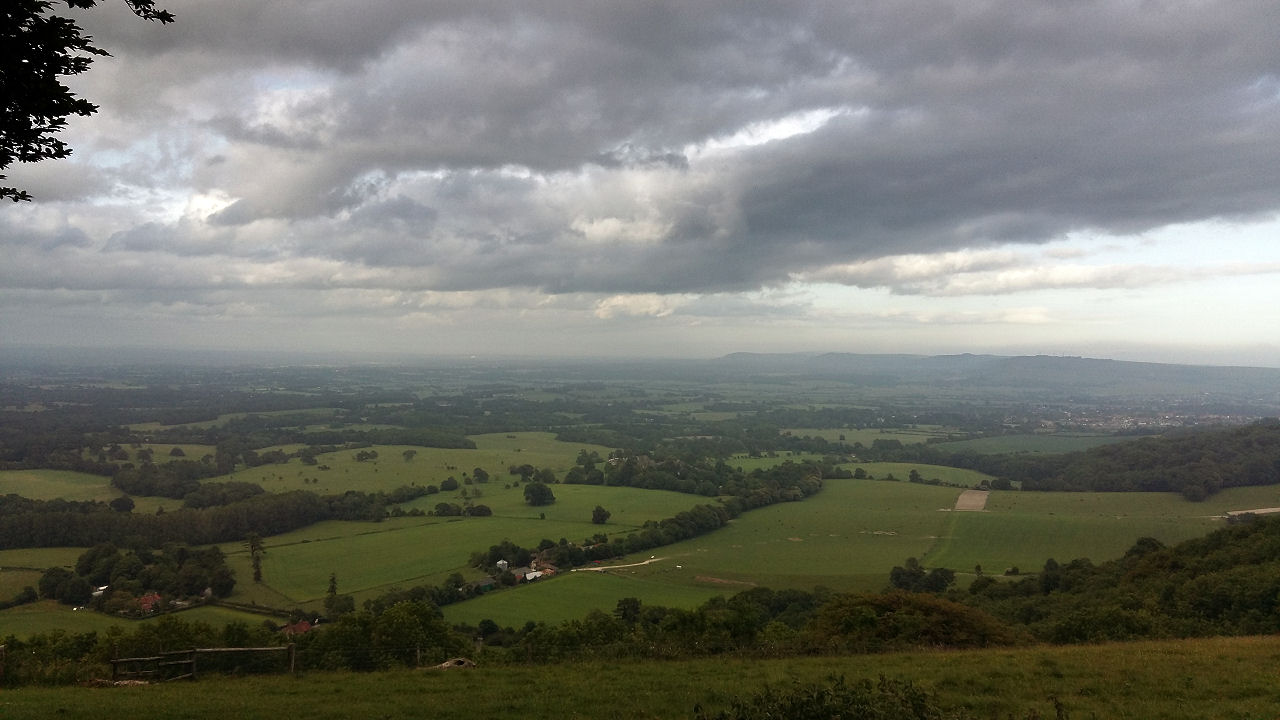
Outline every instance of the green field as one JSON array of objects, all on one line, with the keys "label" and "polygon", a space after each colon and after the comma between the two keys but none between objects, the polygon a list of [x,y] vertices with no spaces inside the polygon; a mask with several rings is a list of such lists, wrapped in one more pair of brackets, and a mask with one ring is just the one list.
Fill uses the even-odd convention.
[{"label": "green field", "polygon": [[62,499],[74,501],[109,501],[123,494],[110,485],[110,478],[92,474],[60,470],[0,470],[0,495],[15,494],[31,499],[44,500]]},{"label": "green field", "polygon": [[[10,635],[25,637],[33,634],[60,630],[70,633],[103,632],[113,626],[118,626],[130,631],[139,623],[146,623],[152,620],[129,621],[86,610],[77,610],[50,600],[42,600],[36,603],[14,607],[0,613],[0,638]],[[235,620],[258,626],[265,620],[264,616],[221,607],[209,606],[192,608],[174,615],[188,622],[205,622],[215,626],[223,626]]]},{"label": "green field", "polygon": [[964,451],[988,454],[1017,453],[1063,453],[1084,450],[1103,445],[1133,440],[1132,437],[1108,435],[1072,434],[1062,433],[1060,434],[1028,434],[997,436],[941,443],[936,446],[940,449],[950,451]]},{"label": "green field", "polygon": [[727,464],[749,473],[755,470],[774,468],[786,462],[800,463],[806,461],[821,462],[823,455],[811,453],[798,453],[780,452],[772,456],[750,457],[746,455],[736,455],[726,460]]},{"label": "green field", "polygon": [[759,660],[724,657],[679,661],[600,661],[544,666],[487,664],[482,654],[477,669],[462,671],[403,670],[371,673],[311,672],[299,676],[203,677],[197,682],[110,689],[75,687],[5,689],[0,706],[6,720],[58,717],[180,717],[192,720],[275,720],[284,717],[336,720],[365,717],[398,720],[427,717],[498,718],[521,720],[637,720],[694,718],[696,705],[713,713],[728,708],[733,699],[754,694],[768,684],[790,690],[797,683],[824,683],[834,676],[875,681],[879,677],[910,681],[931,694],[938,705],[982,718],[1055,717],[1054,699],[1061,703],[1062,717],[1142,720],[1273,719],[1280,702],[1274,667],[1280,644],[1274,636],[978,651],[930,652]]},{"label": "green field", "polygon": [[[1280,488],[1247,488],[1226,490],[1205,503],[1192,503],[1175,494],[1139,493],[1053,493],[991,492],[986,512],[952,512],[959,489],[899,482],[828,479],[821,494],[800,502],[770,506],[746,513],[725,528],[705,536],[613,562],[620,564],[641,561],[653,553],[665,560],[618,572],[637,581],[695,588],[726,596],[753,586],[807,589],[820,585],[839,590],[879,591],[887,585],[889,570],[914,556],[929,566],[949,567],[968,574],[977,565],[996,573],[1015,566],[1025,572],[1036,572],[1049,557],[1064,561],[1084,556],[1098,563],[1122,555],[1139,537],[1150,536],[1169,544],[1204,534],[1221,525],[1220,514],[1227,510],[1280,505]],[[466,602],[449,612],[460,617],[488,616],[504,625],[524,620],[521,598],[533,589],[522,589],[484,599],[486,614],[465,610]],[[926,478],[933,476],[933,466],[877,464],[865,466],[880,474],[890,470],[902,477],[916,466]],[[593,598],[590,608],[610,604],[607,598]]]},{"label": "green field", "polygon": [[593,609],[611,614],[620,598],[635,597],[647,605],[687,608],[694,608],[713,596],[725,593],[718,588],[675,585],[638,576],[633,568],[621,568],[607,572],[577,571],[539,580],[513,590],[492,592],[475,599],[443,607],[446,621],[474,625],[485,619],[495,620],[504,626],[518,627],[528,620],[556,623],[580,618]]},{"label": "green field", "polygon": [[19,569],[13,569],[0,567],[0,599],[7,601],[28,586],[36,588],[42,574],[41,570]]},{"label": "green field", "polygon": [[[451,475],[461,483],[477,466],[485,469],[492,478],[486,488],[510,483],[514,478],[508,474],[508,467],[526,464],[554,470],[559,477],[572,466],[580,450],[595,451],[605,458],[611,449],[601,446],[556,441],[552,433],[527,432],[523,433],[477,435],[472,437],[477,449],[447,449],[410,446],[376,446],[366,449],[378,452],[376,460],[356,461],[357,450],[345,450],[317,455],[317,465],[308,466],[295,459],[283,464],[271,464],[238,470],[230,475],[213,478],[205,482],[233,480],[257,483],[270,493],[304,489],[323,494],[338,493],[353,490],[368,492],[387,491],[406,485],[438,485]],[[405,451],[413,451],[412,460],[404,460]]]},{"label": "green field", "polygon": [[67,567],[73,567],[79,555],[83,553],[86,548],[69,548],[32,548],[0,550],[0,568],[29,568],[42,569],[56,566]]},{"label": "green field", "polygon": [[[419,507],[427,511],[440,502],[463,503],[463,489],[475,504],[483,504],[490,507],[495,516],[524,519],[540,519],[545,515],[545,520],[574,523],[586,523],[582,537],[588,537],[596,532],[612,533],[643,525],[647,521],[671,517],[698,504],[715,503],[715,499],[690,494],[622,487],[559,484],[551,486],[557,502],[546,506],[530,506],[525,502],[522,486],[505,487],[494,480],[484,485],[463,486],[457,492],[445,492],[424,496],[406,504],[406,508]],[[590,525],[593,508],[598,504],[612,513],[606,525]]]},{"label": "green field", "polygon": [[853,480],[828,480],[820,494],[803,501],[775,505],[748,512],[725,528],[701,537],[658,549],[658,554],[673,560],[635,569],[638,576],[684,585],[717,588],[728,594],[756,585],[810,589],[819,584],[837,589],[881,589],[886,583],[889,570],[910,556],[922,556],[941,532],[947,516],[938,510],[952,506],[960,491],[953,488]]},{"label": "green field", "polygon": [[854,470],[860,467],[872,477],[882,479],[892,475],[900,481],[906,482],[912,470],[917,470],[925,480],[937,479],[943,482],[966,487],[978,487],[984,480],[991,481],[992,477],[976,471],[952,467],[914,463],[893,463],[878,462],[842,465],[844,469]]},{"label": "green field", "polygon": [[926,563],[965,571],[980,563],[986,571],[1000,572],[1009,567],[1036,572],[1050,556],[1061,562],[1084,557],[1096,562],[1120,556],[1139,537],[1149,536],[1169,544],[1203,535],[1223,525],[1221,516],[1230,510],[1280,506],[1280,487],[1229,488],[1201,503],[1190,502],[1175,493],[1077,493],[991,492],[985,513],[955,513],[940,543],[923,559]]}]

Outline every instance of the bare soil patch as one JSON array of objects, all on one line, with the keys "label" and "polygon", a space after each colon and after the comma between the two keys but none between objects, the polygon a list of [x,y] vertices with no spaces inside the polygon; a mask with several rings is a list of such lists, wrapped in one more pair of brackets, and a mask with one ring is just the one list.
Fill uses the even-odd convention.
[{"label": "bare soil patch", "polygon": [[955,511],[985,511],[985,508],[989,494],[989,491],[973,490],[964,490],[957,499],[954,508]]}]

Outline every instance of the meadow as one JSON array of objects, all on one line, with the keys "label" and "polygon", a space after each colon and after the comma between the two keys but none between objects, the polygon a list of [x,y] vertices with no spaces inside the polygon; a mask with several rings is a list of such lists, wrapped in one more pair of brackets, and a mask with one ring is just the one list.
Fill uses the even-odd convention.
[{"label": "meadow", "polygon": [[[138,623],[152,622],[156,619],[127,620],[91,611],[74,609],[51,600],[42,600],[35,603],[19,606],[0,612],[0,639],[10,635],[25,637],[38,633],[60,631],[70,634],[93,632],[103,633],[112,627],[118,627],[131,632]],[[234,622],[243,622],[250,625],[260,625],[266,618],[262,615],[238,611],[230,608],[213,606],[202,606],[183,611],[174,615],[188,622],[203,622],[218,627]]]},{"label": "meadow", "polygon": [[[403,446],[377,446],[366,449],[379,453],[375,460],[356,461],[357,450],[344,450],[316,455],[317,465],[305,465],[294,458],[284,464],[272,464],[240,469],[229,475],[212,478],[204,482],[217,482],[231,480],[257,483],[270,493],[304,489],[321,494],[341,493],[350,490],[367,492],[388,491],[407,485],[439,485],[450,476],[461,482],[477,467],[483,468],[493,478],[484,489],[510,483],[514,478],[508,474],[508,467],[528,464],[538,468],[549,468],[559,476],[572,467],[579,451],[595,452],[606,458],[611,449],[603,446],[557,441],[552,433],[540,432],[479,434],[470,438],[476,445],[476,449],[452,449]],[[410,460],[404,454],[411,451]]]},{"label": "meadow", "polygon": [[[633,574],[634,568],[620,568],[606,573],[581,569],[536,581],[512,591],[489,593],[469,601],[446,606],[443,610],[447,622],[474,625],[485,619],[499,619],[504,626],[518,627],[526,621],[535,619],[552,624],[581,618],[593,609],[612,614],[619,599],[633,597],[648,605],[693,609],[714,596],[724,594],[723,588],[712,586],[677,585]],[[512,606],[517,603],[520,611],[514,611]]]},{"label": "meadow", "polygon": [[891,476],[901,481],[907,481],[912,470],[916,470],[925,480],[939,480],[945,483],[967,487],[977,487],[984,481],[988,482],[994,479],[990,476],[976,471],[953,467],[915,463],[872,462],[842,465],[844,469],[855,470],[860,467],[872,478],[885,479]]},{"label": "meadow", "polygon": [[44,500],[63,499],[73,501],[98,501],[107,502],[124,494],[110,485],[110,479],[102,476],[64,470],[37,469],[33,470],[0,470],[0,495],[15,494],[31,499]]},{"label": "meadow", "polygon": [[481,654],[478,668],[464,671],[401,670],[373,673],[308,672],[297,676],[203,677],[197,682],[107,689],[76,687],[6,689],[0,697],[0,711],[6,719],[64,717],[137,717],[162,715],[197,720],[308,718],[320,720],[352,718],[484,717],[550,720],[694,718],[696,705],[710,712],[727,709],[732,699],[752,694],[767,685],[790,689],[797,683],[827,683],[830,678],[907,680],[931,694],[938,706],[982,717],[1047,717],[1190,720],[1209,718],[1256,720],[1273,717],[1280,702],[1273,666],[1280,653],[1280,641],[1271,636],[1096,645],[758,660],[722,657],[679,661],[605,661],[547,666],[489,665]]}]

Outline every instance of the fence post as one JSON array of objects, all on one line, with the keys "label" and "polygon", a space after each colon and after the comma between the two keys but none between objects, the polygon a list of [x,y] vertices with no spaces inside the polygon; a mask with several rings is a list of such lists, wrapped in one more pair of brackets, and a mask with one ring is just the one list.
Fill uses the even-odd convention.
[{"label": "fence post", "polygon": [[288,646],[289,664],[289,673],[296,676],[296,644],[291,642]]}]

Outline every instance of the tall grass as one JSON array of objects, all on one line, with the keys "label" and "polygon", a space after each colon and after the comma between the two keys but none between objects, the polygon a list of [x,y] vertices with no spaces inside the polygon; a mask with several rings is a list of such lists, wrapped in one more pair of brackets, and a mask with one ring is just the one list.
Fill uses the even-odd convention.
[{"label": "tall grass", "polygon": [[6,689],[0,697],[5,720],[58,717],[180,717],[195,720],[306,718],[312,719],[461,717],[516,718],[522,720],[691,718],[696,704],[709,711],[727,707],[732,698],[750,694],[769,683],[821,682],[832,676],[909,680],[934,695],[938,705],[980,717],[1024,717],[1030,710],[1054,718],[1056,701],[1071,718],[1199,720],[1206,718],[1274,718],[1280,702],[1273,663],[1280,654],[1280,639],[1258,637],[1064,647],[763,660],[727,659],[651,662],[604,662],[543,666],[486,666],[483,655],[474,670],[410,670],[368,674],[312,673],[301,676],[210,677],[191,683],[105,689],[71,687]]}]

